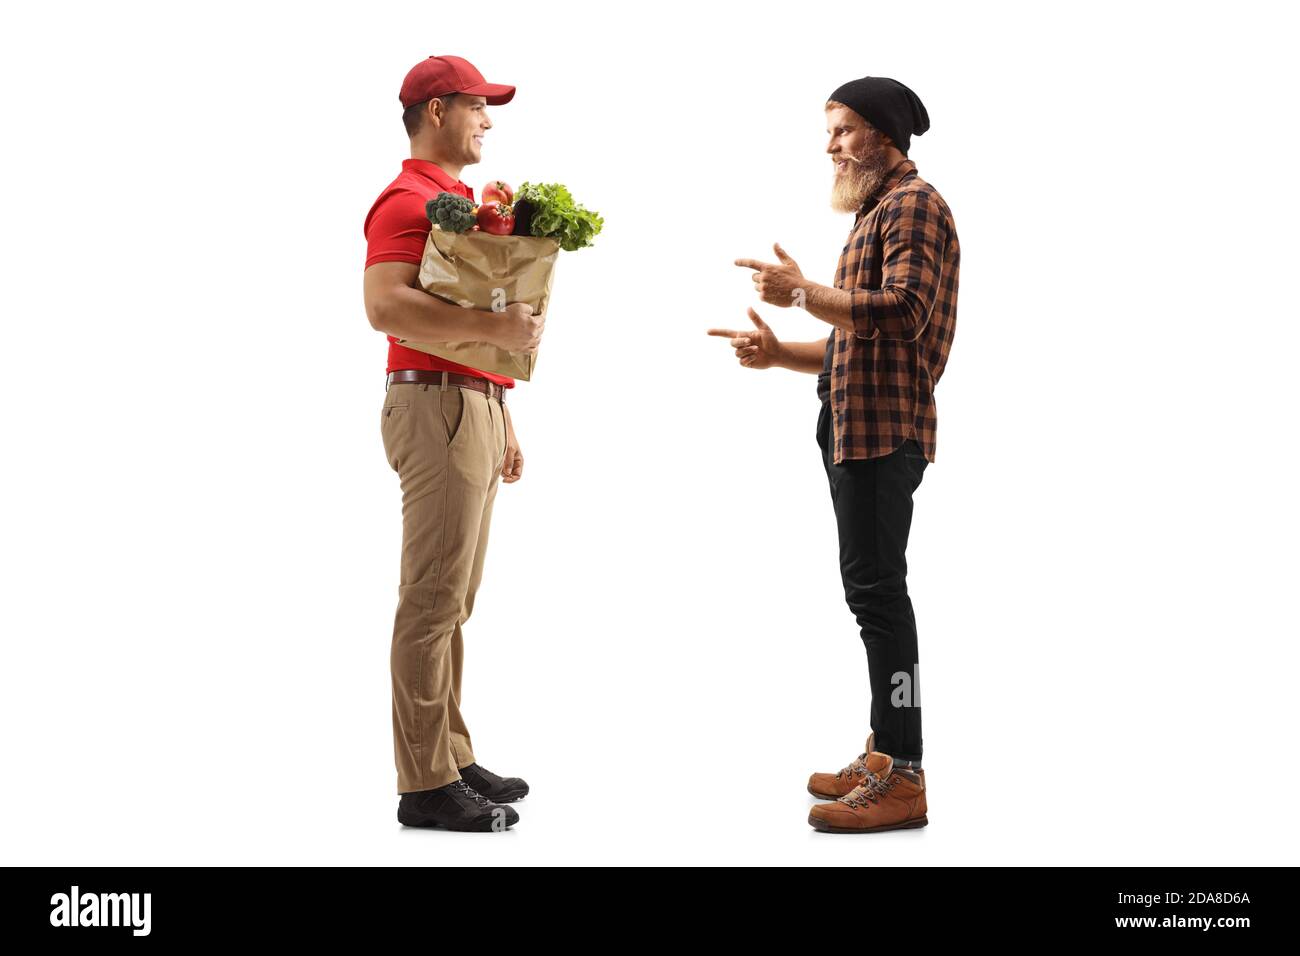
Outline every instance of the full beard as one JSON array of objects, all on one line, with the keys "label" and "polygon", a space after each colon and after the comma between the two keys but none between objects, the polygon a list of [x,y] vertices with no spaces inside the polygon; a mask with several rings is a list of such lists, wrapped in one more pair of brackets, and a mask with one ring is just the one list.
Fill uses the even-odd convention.
[{"label": "full beard", "polygon": [[849,165],[844,173],[836,176],[832,184],[831,206],[835,212],[856,212],[883,183],[888,173],[883,150],[872,149],[860,157],[848,157]]}]

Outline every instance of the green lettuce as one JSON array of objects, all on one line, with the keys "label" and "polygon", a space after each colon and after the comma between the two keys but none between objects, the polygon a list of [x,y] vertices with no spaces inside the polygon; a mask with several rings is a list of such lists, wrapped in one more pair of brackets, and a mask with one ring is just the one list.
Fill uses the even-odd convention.
[{"label": "green lettuce", "polygon": [[555,238],[563,250],[572,251],[591,245],[595,235],[599,233],[603,225],[603,217],[576,204],[567,187],[557,183],[535,184],[524,182],[514,196],[516,205],[525,200],[532,208],[528,227],[531,236]]}]

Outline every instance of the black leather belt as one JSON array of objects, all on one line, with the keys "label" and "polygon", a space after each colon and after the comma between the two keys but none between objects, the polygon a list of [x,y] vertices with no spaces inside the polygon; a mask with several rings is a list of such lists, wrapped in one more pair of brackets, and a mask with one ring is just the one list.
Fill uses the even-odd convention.
[{"label": "black leather belt", "polygon": [[483,393],[504,403],[507,389],[503,386],[483,378],[452,372],[412,369],[395,370],[387,374],[385,392],[394,383],[415,383],[445,387],[449,386],[472,389]]}]

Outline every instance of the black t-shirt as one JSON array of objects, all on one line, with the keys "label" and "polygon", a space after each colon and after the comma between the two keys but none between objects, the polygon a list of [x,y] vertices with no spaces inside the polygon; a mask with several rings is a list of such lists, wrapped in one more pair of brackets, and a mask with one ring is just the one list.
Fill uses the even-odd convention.
[{"label": "black t-shirt", "polygon": [[817,375],[817,393],[820,400],[824,402],[829,401],[831,368],[833,358],[833,335],[828,335],[822,371]]}]

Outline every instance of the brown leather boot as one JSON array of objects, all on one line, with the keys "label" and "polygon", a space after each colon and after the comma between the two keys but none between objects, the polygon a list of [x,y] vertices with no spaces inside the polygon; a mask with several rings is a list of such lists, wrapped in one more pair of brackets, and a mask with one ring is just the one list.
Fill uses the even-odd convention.
[{"label": "brown leather boot", "polygon": [[857,833],[922,827],[928,824],[924,771],[894,770],[892,756],[870,751],[866,756],[864,782],[833,803],[817,804],[811,808],[808,823],[817,830],[835,833]]},{"label": "brown leather boot", "polygon": [[849,765],[836,773],[814,773],[809,777],[808,792],[814,796],[828,800],[834,800],[846,795],[865,780],[867,771],[866,764],[868,756],[874,749],[874,732],[867,737],[865,750]]}]

